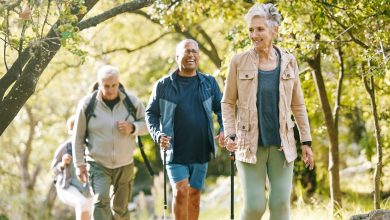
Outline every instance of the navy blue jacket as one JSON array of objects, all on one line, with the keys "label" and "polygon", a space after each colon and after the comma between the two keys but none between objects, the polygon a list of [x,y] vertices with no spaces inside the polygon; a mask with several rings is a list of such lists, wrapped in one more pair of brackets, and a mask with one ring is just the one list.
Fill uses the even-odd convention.
[{"label": "navy blue jacket", "polygon": [[[167,150],[167,162],[171,162],[173,160],[174,132],[174,117],[178,96],[178,88],[176,79],[177,77],[178,69],[171,74],[160,79],[155,86],[146,109],[146,122],[150,133],[155,142],[159,143],[160,136],[164,134],[171,137],[170,145]],[[218,116],[218,122],[220,126],[220,132],[223,131],[221,108],[221,99],[222,95],[218,85],[214,77],[197,71],[197,75],[199,78],[199,92],[204,109],[207,114],[208,124],[208,136],[210,143],[212,143],[213,150],[212,151],[215,159],[216,153],[216,146],[214,141],[213,128],[212,111]],[[162,158],[163,156],[163,151],[160,150]]]}]

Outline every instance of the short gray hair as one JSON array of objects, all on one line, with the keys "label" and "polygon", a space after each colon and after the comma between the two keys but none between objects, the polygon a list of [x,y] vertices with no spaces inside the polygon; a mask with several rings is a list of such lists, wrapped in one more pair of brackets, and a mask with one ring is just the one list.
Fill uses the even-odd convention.
[{"label": "short gray hair", "polygon": [[176,57],[180,55],[181,52],[182,54],[182,50],[185,44],[187,43],[191,43],[195,44],[198,51],[199,51],[199,47],[198,42],[192,39],[185,39],[183,40],[177,44],[176,49]]},{"label": "short gray hair", "polygon": [[100,81],[107,78],[112,76],[116,76],[119,77],[119,72],[118,68],[115,67],[110,65],[103,65],[97,72],[97,77],[98,81]]},{"label": "short gray hair", "polygon": [[252,7],[249,10],[245,16],[245,19],[248,24],[252,21],[253,17],[257,16],[265,18],[269,27],[279,26],[281,24],[281,20],[282,16],[281,15],[277,9],[272,3],[267,3],[269,4],[256,4]]}]

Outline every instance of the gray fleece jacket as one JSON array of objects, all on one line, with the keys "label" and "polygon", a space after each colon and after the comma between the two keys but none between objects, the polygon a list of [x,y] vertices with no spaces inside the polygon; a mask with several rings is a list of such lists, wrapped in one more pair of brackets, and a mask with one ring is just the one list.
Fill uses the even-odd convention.
[{"label": "gray fleece jacket", "polygon": [[[136,120],[128,111],[124,103],[125,95],[119,91],[120,100],[111,110],[104,102],[99,91],[96,98],[96,106],[94,112],[95,117],[91,117],[87,127],[86,122],[85,110],[92,97],[92,93],[86,96],[79,102],[77,109],[72,141],[73,147],[74,162],[76,167],[85,165],[87,161],[97,162],[107,168],[114,169],[133,163],[133,154],[136,144],[136,136],[148,134],[148,132],[145,121],[145,109],[143,104],[134,95],[127,93],[136,110]],[[129,135],[125,135],[119,132],[117,122],[125,119],[129,122],[133,123],[135,127],[135,132]],[[88,129],[88,142],[85,150],[85,139],[86,129]],[[85,151],[85,160],[84,158]]]}]

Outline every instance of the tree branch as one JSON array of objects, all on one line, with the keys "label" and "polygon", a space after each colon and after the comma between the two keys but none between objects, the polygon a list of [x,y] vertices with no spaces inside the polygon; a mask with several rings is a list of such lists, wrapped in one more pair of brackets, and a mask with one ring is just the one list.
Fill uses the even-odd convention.
[{"label": "tree branch", "polygon": [[[60,19],[56,22],[49,31],[45,38],[38,43],[32,44],[25,48],[22,53],[7,72],[0,80],[0,136],[15,117],[25,103],[34,92],[39,78],[56,53],[61,47],[60,41],[55,29],[60,23]],[[133,0],[133,9],[128,8],[124,11],[118,9],[114,11],[117,14],[127,12],[141,8],[151,4],[155,0]],[[85,0],[85,4],[88,13],[99,0]],[[83,29],[97,25],[97,22],[92,18],[86,20],[89,21],[82,24]],[[99,22],[103,22],[114,14],[108,16],[102,16],[102,15],[96,18]],[[23,69],[21,76],[17,79],[17,71],[19,65],[21,65]],[[81,21],[86,14],[78,15],[78,20]],[[5,97],[4,94],[15,81],[15,83]],[[129,3],[123,4],[128,5]]]},{"label": "tree branch", "polygon": [[12,4],[6,3],[5,6],[6,11],[7,10],[11,10],[20,5],[22,1],[23,0],[20,0],[16,1],[16,2]]},{"label": "tree branch", "polygon": [[134,1],[126,3],[123,4],[105,12],[101,14],[88,19],[84,21],[80,22],[78,26],[80,30],[83,30],[87,28],[93,27],[109,19],[118,15],[126,12],[130,12],[136,10],[146,7],[150,5],[155,1],[153,0],[147,0],[143,1],[139,0],[134,0]]},{"label": "tree branch", "polygon": [[24,105],[28,116],[29,122],[29,130],[28,137],[25,143],[25,148],[21,153],[19,156],[20,158],[20,165],[22,180],[22,188],[25,193],[29,187],[31,179],[31,178],[28,167],[30,157],[32,150],[32,142],[34,138],[35,134],[35,129],[37,122],[36,122],[33,114],[31,109],[28,105]]},{"label": "tree branch", "polygon": [[9,40],[7,40],[9,32],[9,12],[10,11],[6,10],[5,23],[5,32],[4,37],[5,35],[3,50],[3,54],[4,58],[3,56],[5,67],[6,67],[6,71],[8,71],[9,70],[7,62],[6,55],[7,41]]},{"label": "tree branch", "polygon": [[367,49],[370,47],[367,45],[363,42],[354,36],[350,29],[352,28],[349,28],[338,20],[333,14],[334,13],[329,12],[328,8],[326,7],[324,7],[324,8],[327,13],[326,13],[329,18],[333,20],[345,30],[343,31],[346,31],[352,40],[357,44],[361,46],[366,49]]},{"label": "tree branch", "polygon": [[218,68],[220,68],[222,64],[222,60],[220,58],[218,54],[218,51],[215,45],[210,37],[200,25],[199,24],[196,28],[209,45],[210,45],[211,49],[210,53],[213,55],[210,58],[217,67]]},{"label": "tree branch", "polygon": [[166,32],[161,35],[153,40],[145,44],[140,46],[133,49],[125,48],[117,48],[105,51],[100,54],[101,55],[103,55],[120,51],[124,51],[128,53],[130,53],[134,52],[138,50],[140,50],[149,46],[150,46],[155,43],[166,35],[169,34],[173,33],[171,32]]},{"label": "tree branch", "polygon": [[344,61],[343,52],[341,47],[340,45],[337,49],[337,53],[340,67],[338,83],[337,84],[336,96],[334,112],[333,114],[334,120],[334,128],[336,129],[336,133],[338,136],[339,131],[338,127],[339,117],[340,105],[341,101],[342,85],[345,73],[344,65]]},{"label": "tree branch", "polygon": [[51,1],[52,0],[48,0],[48,3],[45,17],[44,21],[42,25],[40,37],[42,38],[43,37],[43,33],[45,25],[46,23],[47,25],[48,16],[50,11]]},{"label": "tree branch", "polygon": [[[205,40],[210,46],[212,50],[211,51],[206,48],[197,38],[197,37],[192,34],[189,30],[185,31],[181,30],[180,26],[176,24],[172,27],[174,27],[175,31],[187,38],[194,39],[198,41],[200,50],[207,55],[217,68],[221,67],[222,60],[219,58],[217,49],[216,48],[211,39],[203,29],[198,25],[198,27],[194,30],[197,30],[202,36]],[[132,13],[140,15],[144,17],[152,22],[161,26],[162,26],[158,20],[150,18],[152,17],[145,12],[138,10],[133,12]]]}]

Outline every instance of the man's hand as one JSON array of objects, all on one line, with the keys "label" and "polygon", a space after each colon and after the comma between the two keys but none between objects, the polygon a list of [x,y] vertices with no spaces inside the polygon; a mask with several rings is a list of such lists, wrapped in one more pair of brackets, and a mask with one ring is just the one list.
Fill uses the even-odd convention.
[{"label": "man's hand", "polygon": [[302,145],[302,159],[305,164],[305,167],[311,169],[309,170],[313,170],[314,166],[314,158],[312,150],[310,146],[308,145]]},{"label": "man's hand", "polygon": [[169,146],[171,137],[170,136],[162,135],[160,137],[159,144],[160,142],[160,147],[164,149],[162,150],[166,150],[168,147]]},{"label": "man's hand", "polygon": [[214,137],[214,139],[218,141],[219,147],[223,148],[225,144],[224,141],[224,132],[220,132],[219,134]]},{"label": "man's hand", "polygon": [[128,135],[134,131],[135,127],[133,124],[127,121],[118,121],[117,124],[119,132],[125,135]]},{"label": "man's hand", "polygon": [[88,179],[88,175],[86,165],[82,165],[82,166],[77,167],[76,172],[76,174],[80,182],[81,181],[82,183],[86,183]]}]

